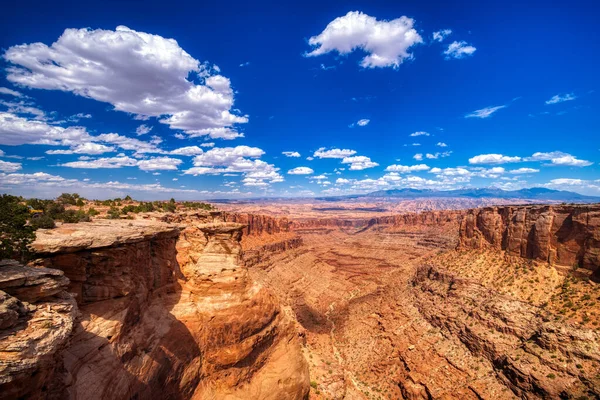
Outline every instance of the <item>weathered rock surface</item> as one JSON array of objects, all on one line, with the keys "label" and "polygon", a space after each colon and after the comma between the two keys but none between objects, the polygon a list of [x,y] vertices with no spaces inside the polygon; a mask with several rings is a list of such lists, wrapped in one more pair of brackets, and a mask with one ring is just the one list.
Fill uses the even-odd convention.
[{"label": "weathered rock surface", "polygon": [[591,271],[596,279],[600,279],[600,205],[519,206],[489,207],[470,210],[462,221],[460,229],[460,248],[482,248],[489,247],[506,250],[509,254],[558,265],[573,267],[581,267]]},{"label": "weathered rock surface", "polygon": [[73,329],[77,309],[74,299],[65,290],[69,282],[62,271],[43,268],[34,268],[21,265],[13,261],[3,260],[0,265],[0,399],[14,399],[18,398],[43,399],[52,396],[59,398],[63,395],[62,389],[53,379],[54,374],[62,368],[60,360],[62,350],[66,347]]},{"label": "weathered rock surface", "polygon": [[551,321],[544,310],[486,288],[474,281],[457,277],[433,266],[423,266],[418,269],[413,283],[416,289],[416,303],[421,313],[428,321],[461,341],[474,355],[483,357],[493,365],[497,376],[520,398],[600,398],[600,335],[594,331]]},{"label": "weathered rock surface", "polygon": [[[51,393],[33,384],[27,395],[33,398],[109,399],[153,398],[192,399],[300,399],[307,397],[309,386],[308,369],[292,322],[271,293],[250,279],[242,261],[240,241],[244,225],[224,222],[198,224],[191,221],[198,216],[172,217],[168,223],[149,219],[106,221],[63,226],[55,231],[41,231],[34,245],[36,250],[47,257],[36,263],[49,268],[31,268],[43,271],[56,271],[67,282],[61,272],[72,279],[68,289],[77,295],[80,317],[72,328],[65,331],[63,349],[53,353],[55,357],[38,369],[42,382],[54,381]],[[11,325],[20,306],[14,302],[1,309],[3,324]],[[41,330],[22,332],[22,340],[29,340]],[[14,367],[23,368],[27,366],[15,359]],[[220,220],[217,215],[209,215],[205,220]],[[2,379],[11,375],[1,372]],[[75,311],[74,301],[69,298]]]}]

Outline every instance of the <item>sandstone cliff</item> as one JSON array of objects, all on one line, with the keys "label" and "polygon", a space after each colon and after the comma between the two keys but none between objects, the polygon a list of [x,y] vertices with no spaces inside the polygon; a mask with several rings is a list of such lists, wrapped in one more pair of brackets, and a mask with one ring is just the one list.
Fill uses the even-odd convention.
[{"label": "sandstone cliff", "polygon": [[576,268],[580,267],[590,271],[596,280],[600,279],[600,205],[519,206],[489,207],[469,211],[461,223],[459,248],[484,248],[489,247],[505,250],[511,255],[524,257],[548,263]]},{"label": "sandstone cliff", "polygon": [[[240,241],[243,225],[233,223],[185,224],[167,223],[148,220],[102,221],[63,226],[53,230],[39,232],[34,247],[43,258],[36,263],[63,272],[70,280],[69,291],[75,293],[81,315],[74,324],[68,344],[56,344],[52,363],[39,364],[40,385],[20,385],[30,398],[110,399],[153,398],[159,393],[162,398],[185,399],[303,399],[308,393],[308,370],[292,323],[272,294],[250,279],[242,262]],[[44,395],[44,384],[54,381],[53,396]],[[218,215],[207,215],[205,221],[219,220]],[[178,216],[178,220],[199,216]],[[0,380],[0,393],[6,393]]]}]

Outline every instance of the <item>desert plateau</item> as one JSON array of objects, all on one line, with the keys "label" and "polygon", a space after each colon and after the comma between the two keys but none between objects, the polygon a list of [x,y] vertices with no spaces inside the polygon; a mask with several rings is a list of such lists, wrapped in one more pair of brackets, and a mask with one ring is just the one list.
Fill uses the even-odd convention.
[{"label": "desert plateau", "polygon": [[[600,397],[600,204],[499,205],[478,208],[411,212],[375,216],[318,214],[282,217],[238,211],[230,204],[226,212],[207,205],[201,209],[175,202],[171,211],[140,211],[140,202],[123,200],[123,214],[111,217],[112,207],[97,206],[98,215],[76,223],[59,223],[52,229],[38,229],[30,246],[33,255],[27,264],[6,260],[1,263],[0,399],[141,399],[158,397],[174,399],[579,399]],[[282,205],[261,204],[266,209]]]}]

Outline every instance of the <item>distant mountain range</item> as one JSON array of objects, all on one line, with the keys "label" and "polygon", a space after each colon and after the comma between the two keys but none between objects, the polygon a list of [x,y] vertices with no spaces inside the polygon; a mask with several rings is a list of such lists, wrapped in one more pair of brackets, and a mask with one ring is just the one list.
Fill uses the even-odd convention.
[{"label": "distant mountain range", "polygon": [[544,188],[532,188],[509,191],[495,188],[484,188],[476,189],[460,189],[444,191],[425,189],[421,190],[417,189],[396,189],[375,191],[367,194],[329,197],[319,197],[318,200],[333,201],[339,201],[351,199],[358,199],[362,198],[366,199],[381,198],[407,199],[426,198],[470,198],[477,199],[482,198],[513,199],[568,202],[572,202],[587,203],[600,202],[600,197],[582,195],[574,192],[555,190]]}]

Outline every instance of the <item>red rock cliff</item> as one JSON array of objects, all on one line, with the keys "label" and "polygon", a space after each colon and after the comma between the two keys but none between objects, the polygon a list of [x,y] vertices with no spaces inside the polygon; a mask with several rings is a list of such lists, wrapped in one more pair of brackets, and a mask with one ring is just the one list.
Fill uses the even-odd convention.
[{"label": "red rock cliff", "polygon": [[68,345],[56,345],[54,364],[40,367],[46,380],[59,386],[51,396],[42,391],[42,385],[27,387],[27,380],[21,380],[21,388],[31,398],[108,399],[154,398],[193,399],[303,399],[308,395],[308,370],[292,323],[273,295],[251,279],[241,260],[240,240],[244,225],[227,223],[176,225],[147,220],[123,221],[100,221],[64,226],[54,230],[39,231],[34,247],[44,258],[42,264],[63,272],[71,281],[68,290],[76,294],[80,315],[73,325]]},{"label": "red rock cliff", "polygon": [[480,248],[491,247],[504,250],[513,255],[564,266],[581,267],[593,272],[595,278],[600,278],[600,204],[591,205],[573,205],[513,206],[491,207],[469,210],[461,224],[459,248]]}]

